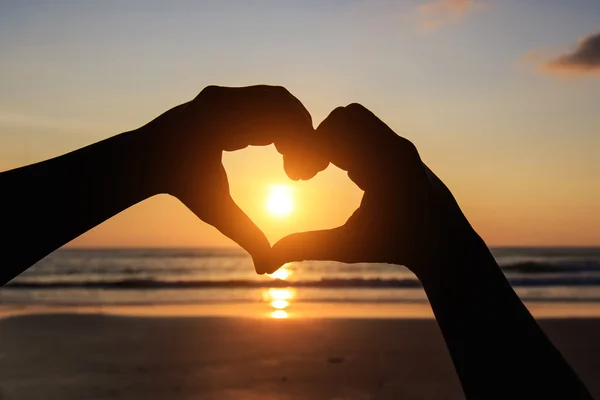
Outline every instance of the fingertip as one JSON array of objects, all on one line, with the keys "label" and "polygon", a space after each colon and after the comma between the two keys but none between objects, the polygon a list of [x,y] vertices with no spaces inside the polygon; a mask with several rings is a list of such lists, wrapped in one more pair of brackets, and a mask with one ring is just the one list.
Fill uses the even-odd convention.
[{"label": "fingertip", "polygon": [[243,211],[233,200],[228,193],[217,201],[216,207],[212,210],[210,218],[203,218],[208,222],[243,248],[252,258],[255,270],[259,274],[263,274],[271,269],[271,246],[266,236],[262,231]]},{"label": "fingertip", "polygon": [[302,175],[300,179],[304,181],[306,181],[311,179],[320,171],[314,170],[312,171],[307,171],[304,173]]},{"label": "fingertip", "polygon": [[259,275],[263,275],[267,272],[266,271],[265,265],[260,262],[257,262],[253,257],[253,265],[254,263],[255,272]]},{"label": "fingertip", "polygon": [[284,169],[289,178],[295,180],[306,180],[310,179],[328,167],[329,161],[317,154],[311,154],[305,151],[299,151],[292,155],[284,155]]},{"label": "fingertip", "polygon": [[270,274],[277,270],[280,266],[277,265],[274,261],[272,255],[260,255],[258,256],[252,256],[253,261],[256,273],[259,275]]},{"label": "fingertip", "polygon": [[285,263],[280,263],[282,264],[276,263],[278,264],[272,264],[268,270],[266,270],[266,274],[272,274],[274,273],[282,267]]},{"label": "fingertip", "polygon": [[293,144],[289,138],[278,138],[274,143],[274,145],[276,149],[279,153],[283,155],[292,153],[294,151],[294,147]]},{"label": "fingertip", "polygon": [[288,155],[284,155],[283,160],[284,166],[284,170],[289,178],[295,181],[298,181],[301,177],[301,171],[295,158]]}]

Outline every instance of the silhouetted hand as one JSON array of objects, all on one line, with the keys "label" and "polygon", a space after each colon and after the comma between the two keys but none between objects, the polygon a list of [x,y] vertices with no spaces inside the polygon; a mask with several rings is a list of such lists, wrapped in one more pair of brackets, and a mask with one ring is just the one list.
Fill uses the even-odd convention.
[{"label": "silhouetted hand", "polygon": [[[221,161],[222,152],[242,149],[250,145],[266,145],[275,143],[279,151],[285,155],[284,161],[288,170],[303,147],[302,141],[315,134],[310,115],[301,102],[282,87],[262,86],[235,88],[208,86],[192,101],[176,107],[162,115],[143,128],[147,135],[153,135],[154,145],[158,159],[154,173],[160,180],[161,187],[159,191],[171,194],[179,199],[202,220],[210,224],[244,248],[252,255],[258,273],[271,272],[275,269],[269,260],[271,246],[263,233],[237,205],[230,196],[227,176]],[[312,169],[324,169],[328,163],[321,162]]]},{"label": "silhouetted hand", "polygon": [[[174,108],[142,127],[126,132],[52,159],[0,173],[0,185],[3,195],[0,201],[2,227],[0,235],[6,267],[0,270],[0,285],[7,282],[51,252],[122,211],[157,194],[168,193],[178,198],[202,220],[212,225],[247,250],[253,258],[257,273],[271,272],[276,268],[271,259],[271,247],[265,236],[231,199],[226,173],[221,162],[222,151],[242,149],[250,145],[266,145],[274,143],[279,152],[284,154],[284,166],[292,178],[310,178],[306,171],[324,169],[329,163],[316,157],[309,158],[314,164],[307,163],[304,155],[305,142],[310,142],[315,133],[309,113],[301,103],[284,88],[261,85],[243,88],[207,87],[193,100]],[[18,251],[28,242],[28,252]]]},{"label": "silhouetted hand", "polygon": [[[344,262],[381,262],[407,265],[417,276],[423,285],[468,399],[547,398],[592,399],[587,389],[545,335],[511,287],[483,241],[470,226],[449,190],[422,162],[413,144],[398,136],[372,113],[360,105],[352,104],[333,111],[317,129],[313,151],[348,172],[348,176],[365,192],[360,206],[344,225],[334,229],[293,234],[282,239],[273,246],[274,260],[280,265],[289,261],[314,260],[334,260]],[[306,175],[314,172],[309,165]]]},{"label": "silhouetted hand", "polygon": [[282,239],[273,246],[275,258],[279,264],[291,261],[309,260],[333,260],[352,263],[357,262],[380,262],[406,265],[419,275],[428,263],[433,253],[447,249],[450,242],[455,243],[460,240],[467,240],[475,235],[450,192],[442,182],[423,164],[415,147],[411,142],[397,135],[384,123],[368,110],[359,104],[351,104],[334,110],[317,128],[314,152],[321,154],[341,169],[348,171],[348,176],[365,192],[360,206],[344,225],[333,229],[293,234]]}]

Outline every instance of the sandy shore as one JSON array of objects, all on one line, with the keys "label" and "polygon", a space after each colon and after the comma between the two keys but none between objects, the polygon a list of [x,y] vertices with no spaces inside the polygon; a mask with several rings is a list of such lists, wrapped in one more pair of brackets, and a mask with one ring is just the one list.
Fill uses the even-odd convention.
[{"label": "sandy shore", "polygon": [[[0,399],[362,399],[461,399],[463,394],[434,320],[396,320],[294,319],[286,320],[223,318],[141,318],[92,315],[29,315],[0,320]],[[541,320],[543,327],[596,396],[600,398],[600,319]]]}]

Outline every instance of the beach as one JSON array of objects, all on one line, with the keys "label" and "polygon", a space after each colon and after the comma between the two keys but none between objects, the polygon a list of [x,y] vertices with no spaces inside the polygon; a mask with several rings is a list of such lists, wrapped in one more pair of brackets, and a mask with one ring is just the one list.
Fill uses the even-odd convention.
[{"label": "beach", "polygon": [[[463,399],[460,384],[423,290],[413,273],[403,267],[385,264],[346,264],[330,262],[289,263],[269,277],[254,274],[251,258],[236,249],[63,249],[54,253],[0,289],[0,400],[43,399],[328,399]],[[597,398],[600,393],[600,249],[540,248],[498,248],[493,253],[521,299]]]},{"label": "beach", "polygon": [[[0,320],[0,399],[350,399],[463,399],[461,387],[434,319],[389,319],[299,318],[295,319],[188,317],[142,317],[71,313],[67,314],[34,314],[8,317]],[[595,318],[541,319],[540,324],[596,397],[600,396],[600,319]]]}]

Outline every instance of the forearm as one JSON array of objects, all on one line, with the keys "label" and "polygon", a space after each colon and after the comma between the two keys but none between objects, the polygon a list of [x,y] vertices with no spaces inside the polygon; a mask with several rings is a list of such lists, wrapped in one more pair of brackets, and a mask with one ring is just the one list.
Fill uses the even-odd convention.
[{"label": "forearm", "polygon": [[584,399],[591,398],[582,383],[540,328],[513,290],[482,240],[475,233],[464,240],[469,243],[456,244],[446,250],[442,250],[437,258],[439,265],[432,265],[426,270],[437,271],[435,275],[424,274],[420,277],[468,398],[557,398]]},{"label": "forearm", "polygon": [[0,201],[2,220],[0,228],[0,243],[4,260],[0,267],[0,285],[5,283],[51,252],[109,218],[136,203],[159,192],[156,171],[152,171],[152,158],[142,137],[146,133],[143,129],[128,132],[53,159],[0,174],[0,186],[3,192]]}]

